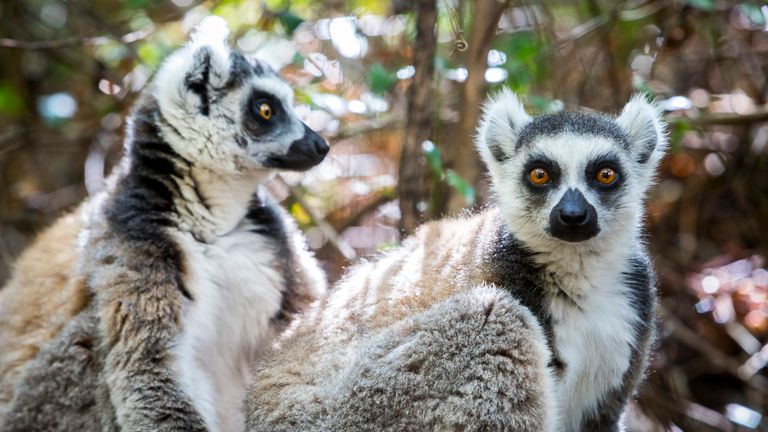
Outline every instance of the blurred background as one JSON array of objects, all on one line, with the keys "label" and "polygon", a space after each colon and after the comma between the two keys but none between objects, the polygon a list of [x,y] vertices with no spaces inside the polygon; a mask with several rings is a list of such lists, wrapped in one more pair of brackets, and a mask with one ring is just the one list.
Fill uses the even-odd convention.
[{"label": "blurred background", "polygon": [[768,116],[768,5],[761,1],[692,0],[624,1],[600,0],[547,1],[449,0],[293,0],[151,1],[24,0],[0,2],[0,281],[7,280],[14,259],[42,228],[103,187],[103,179],[120,156],[125,114],[162,60],[203,16],[213,13],[226,19],[234,30],[232,40],[239,50],[266,59],[295,86],[297,108],[308,124],[327,138],[333,147],[327,160],[304,176],[278,176],[268,188],[294,215],[333,280],[351,263],[392,246],[421,222],[482,205],[489,198],[483,171],[470,139],[486,93],[507,85],[522,95],[530,111],[540,113],[579,108],[618,112],[634,91],[644,92],[658,99],[670,123],[671,153],[662,164],[660,182],[650,197],[648,227],[661,282],[661,338],[652,373],[630,415],[632,430],[713,431],[767,430],[768,360]]}]

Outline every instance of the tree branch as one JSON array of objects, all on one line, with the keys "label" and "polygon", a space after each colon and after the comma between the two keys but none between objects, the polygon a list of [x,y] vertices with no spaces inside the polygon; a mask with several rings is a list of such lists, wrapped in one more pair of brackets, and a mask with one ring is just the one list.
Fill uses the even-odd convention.
[{"label": "tree branch", "polygon": [[746,125],[754,123],[764,122],[768,121],[768,111],[758,111],[747,114],[737,114],[725,113],[719,114],[715,113],[711,114],[703,114],[696,118],[686,117],[675,117],[667,116],[669,123],[684,123],[688,122],[697,125]]},{"label": "tree branch", "polygon": [[417,32],[414,50],[414,62],[415,73],[412,84],[408,90],[406,128],[399,166],[398,194],[400,202],[401,218],[399,226],[402,234],[409,234],[425,220],[425,212],[432,181],[431,173],[425,167],[423,161],[422,143],[431,138],[432,132],[431,106],[433,93],[434,59],[437,42],[436,28],[437,12],[435,0],[417,0],[416,22]]},{"label": "tree branch", "polygon": [[0,47],[30,50],[44,50],[57,49],[78,46],[98,46],[118,42],[116,43],[130,44],[145,39],[155,31],[154,25],[147,28],[128,33],[117,38],[105,36],[85,37],[75,37],[63,39],[46,41],[27,41],[5,38],[0,38]]}]

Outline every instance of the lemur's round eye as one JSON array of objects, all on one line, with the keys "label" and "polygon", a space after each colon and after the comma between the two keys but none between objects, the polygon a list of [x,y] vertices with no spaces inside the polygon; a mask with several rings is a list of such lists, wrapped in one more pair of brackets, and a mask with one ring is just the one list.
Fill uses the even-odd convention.
[{"label": "lemur's round eye", "polygon": [[596,176],[596,180],[601,184],[606,185],[610,185],[614,183],[617,179],[617,174],[615,170],[611,168],[606,167],[599,170]]},{"label": "lemur's round eye", "polygon": [[538,185],[543,185],[549,182],[550,176],[548,172],[543,168],[538,167],[531,170],[529,174],[529,179],[533,184]]},{"label": "lemur's round eye", "polygon": [[261,103],[259,106],[259,113],[264,120],[268,120],[271,118],[272,114],[272,110],[271,106],[267,103]]}]

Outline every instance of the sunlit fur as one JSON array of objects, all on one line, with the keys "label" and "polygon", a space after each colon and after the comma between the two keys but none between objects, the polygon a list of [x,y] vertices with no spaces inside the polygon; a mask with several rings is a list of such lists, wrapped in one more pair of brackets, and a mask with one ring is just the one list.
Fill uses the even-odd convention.
[{"label": "sunlit fur", "polygon": [[[291,143],[303,136],[303,125],[293,111],[293,89],[264,63],[251,59],[244,58],[238,53],[234,53],[227,44],[228,30],[224,21],[216,17],[209,17],[197,28],[188,43],[165,60],[154,81],[153,90],[163,115],[160,125],[166,139],[181,156],[196,161],[197,167],[229,175],[242,175],[256,168],[262,167],[266,158],[276,153],[286,153]],[[288,122],[272,126],[272,132],[257,139],[250,138],[242,126],[244,106],[248,101],[248,95],[254,91],[263,91],[276,97],[288,114]],[[204,102],[199,95],[189,89],[189,82],[206,79],[209,102]],[[234,65],[234,61],[250,63],[256,73],[245,75]],[[247,140],[247,146],[238,145],[238,140]],[[209,56],[207,67],[202,57]],[[242,64],[243,69],[249,65]]]},{"label": "sunlit fur", "polygon": [[[298,310],[325,291],[325,279],[289,215],[259,189],[275,170],[274,159],[295,157],[298,148],[308,141],[316,151],[294,169],[306,169],[322,160],[328,146],[299,120],[292,108],[292,89],[264,64],[231,51],[226,43],[228,31],[222,19],[208,18],[197,28],[189,43],[167,58],[127,120],[124,158],[109,179],[106,190],[83,204],[79,216],[61,220],[26,253],[25,262],[57,267],[45,274],[70,276],[62,281],[46,283],[50,290],[62,285],[75,292],[69,305],[42,289],[30,290],[19,281],[36,281],[31,275],[15,275],[4,291],[0,310],[12,318],[0,321],[0,339],[8,356],[0,356],[0,428],[4,430],[94,430],[132,430],[242,431],[241,405],[249,363]],[[35,333],[27,336],[17,323],[29,322],[32,312],[15,306],[55,301],[59,314],[24,328]],[[270,99],[275,112],[267,124],[252,109],[254,97]],[[56,252],[70,259],[51,259],[49,238],[59,239]],[[40,296],[38,300],[19,301],[25,296]],[[25,263],[17,271],[35,271]]]},{"label": "sunlit fur", "polygon": [[[664,132],[655,108],[638,97],[631,101],[617,120],[604,115],[566,113],[535,118],[528,116],[516,96],[505,91],[487,105],[477,136],[478,149],[489,168],[496,196],[484,211],[424,224],[399,247],[372,261],[355,265],[328,295],[305,312],[254,367],[254,376],[246,401],[247,426],[254,431],[462,430],[467,431],[619,431],[621,415],[643,376],[654,335],[655,296],[653,271],[641,240],[642,200],[665,146]],[[578,188],[596,207],[601,231],[593,238],[580,242],[565,241],[548,234],[551,210],[568,188]],[[614,156],[624,183],[597,201],[585,168],[592,158],[607,152]],[[544,156],[561,165],[559,187],[530,189],[525,161]]]},{"label": "sunlit fur", "polygon": [[497,209],[489,209],[476,215],[424,224],[399,247],[373,261],[356,264],[326,296],[297,318],[281,336],[277,346],[256,361],[244,409],[249,431],[320,432],[459,430],[468,432],[505,431],[528,432],[560,432],[553,394],[553,376],[547,365],[551,361],[544,329],[520,293],[536,283],[526,254],[506,232]]},{"label": "sunlit fur", "polygon": [[[561,292],[566,295],[554,296],[548,306],[554,329],[554,351],[564,364],[564,373],[559,380],[558,393],[564,422],[563,431],[581,431],[586,418],[599,416],[602,404],[615,388],[620,387],[635,354],[647,359],[649,348],[639,329],[652,325],[637,309],[636,299],[627,285],[627,278],[638,272],[637,263],[647,261],[642,235],[644,197],[652,181],[657,164],[666,151],[666,135],[658,110],[641,96],[634,96],[616,120],[596,114],[572,121],[583,126],[576,128],[568,127],[567,114],[555,115],[539,120],[547,125],[526,128],[535,120],[526,113],[514,93],[505,90],[488,103],[477,136],[478,149],[491,174],[497,202],[511,232],[533,253],[537,262],[544,266],[551,292]],[[569,189],[580,191],[597,211],[599,234],[583,242],[569,242],[553,237],[549,232],[551,210]],[[621,164],[621,187],[607,200],[601,200],[600,193],[589,181],[594,177],[584,172],[590,162],[607,154]],[[525,185],[526,163],[534,155],[541,155],[556,163],[562,172],[562,182],[545,192],[535,194]],[[613,134],[598,128],[590,132],[590,122],[604,122],[608,129],[614,121],[620,128],[616,136],[626,135],[627,142],[617,142]],[[639,355],[635,350],[642,344]]]}]

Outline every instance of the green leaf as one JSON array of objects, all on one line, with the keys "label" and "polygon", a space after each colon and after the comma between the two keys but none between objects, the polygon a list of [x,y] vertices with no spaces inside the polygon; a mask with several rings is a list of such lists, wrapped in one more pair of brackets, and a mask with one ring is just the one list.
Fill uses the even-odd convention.
[{"label": "green leaf", "polygon": [[715,0],[687,0],[688,4],[697,9],[705,11],[713,11],[715,7]]},{"label": "green leaf", "polygon": [[24,100],[15,89],[6,83],[0,83],[0,112],[13,116],[19,116],[22,112],[24,108]]},{"label": "green leaf", "polygon": [[632,79],[632,83],[634,88],[639,91],[643,93],[648,100],[648,98],[653,99],[655,96],[655,94],[646,81],[641,77],[635,74]]},{"label": "green leaf", "polygon": [[290,212],[299,225],[308,225],[312,221],[311,217],[303,207],[298,203],[294,203],[290,208]]},{"label": "green leaf", "polygon": [[143,9],[148,7],[151,2],[151,0],[126,0],[125,3],[126,6],[131,9]]},{"label": "green leaf", "polygon": [[99,60],[110,67],[116,67],[130,52],[125,45],[116,42],[102,45],[95,48],[95,54]]},{"label": "green leaf", "polygon": [[395,248],[399,246],[399,243],[394,241],[386,241],[379,243],[376,247],[376,251],[379,252],[384,252]]},{"label": "green leaf", "polygon": [[516,32],[499,35],[493,44],[493,48],[506,54],[507,60],[501,67],[507,70],[508,74],[506,85],[519,93],[527,93],[534,83],[546,75],[547,68],[550,67],[546,60],[550,49],[549,45],[534,32]]},{"label": "green leaf", "polygon": [[446,57],[438,54],[435,57],[434,61],[435,71],[439,73],[445,71],[449,68],[450,64],[450,60]]},{"label": "green leaf", "polygon": [[526,95],[526,102],[538,111],[542,113],[551,113],[556,112],[562,110],[563,106],[562,102],[558,100],[552,100],[552,99],[536,95]]},{"label": "green leaf", "polygon": [[295,30],[305,21],[298,16],[294,14],[288,9],[284,9],[276,14],[279,20],[283,27],[286,31],[288,35],[292,35]]},{"label": "green leaf", "polygon": [[677,153],[681,150],[682,146],[682,139],[686,132],[693,130],[693,126],[689,120],[684,118],[679,118],[670,124],[670,134],[669,138],[670,148],[671,153]]},{"label": "green leaf", "polygon": [[390,90],[398,80],[395,72],[387,69],[381,63],[375,63],[370,67],[367,78],[367,81],[371,91],[377,94],[384,94]]},{"label": "green leaf", "polygon": [[764,27],[766,23],[765,17],[762,12],[761,7],[755,4],[749,3],[745,3],[738,6],[743,14],[749,18],[752,23],[758,27]]},{"label": "green leaf", "polygon": [[307,105],[314,109],[317,108],[317,104],[314,101],[311,94],[304,89],[299,87],[297,87],[294,94],[295,102],[299,104]]},{"label": "green leaf", "polygon": [[138,46],[137,53],[142,62],[154,69],[159,66],[163,59],[169,52],[169,48],[159,43],[153,43],[151,39]]},{"label": "green leaf", "polygon": [[431,146],[423,147],[424,152],[427,159],[428,163],[435,174],[439,179],[443,178],[445,174],[443,168],[440,151],[433,143]]},{"label": "green leaf", "polygon": [[424,146],[423,149],[429,165],[438,180],[443,181],[453,188],[457,190],[461,196],[465,199],[466,204],[470,206],[474,203],[476,194],[474,188],[468,182],[452,169],[444,169],[441,158],[441,154],[439,150],[434,144],[430,146]]},{"label": "green leaf", "polygon": [[465,200],[466,204],[469,206],[473,205],[475,200],[475,190],[464,178],[459,175],[452,169],[448,169],[446,172],[446,181],[449,185],[457,190],[462,196]]}]

